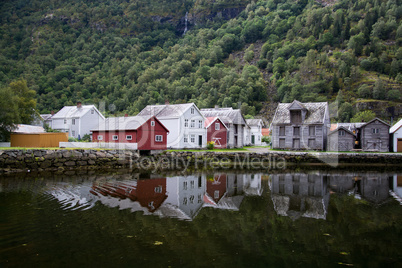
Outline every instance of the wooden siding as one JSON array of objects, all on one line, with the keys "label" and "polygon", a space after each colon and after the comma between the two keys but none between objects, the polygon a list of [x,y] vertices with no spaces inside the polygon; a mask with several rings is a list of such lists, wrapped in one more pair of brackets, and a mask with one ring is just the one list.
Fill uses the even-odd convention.
[{"label": "wooden siding", "polygon": [[[273,126],[272,133],[272,144],[274,149],[301,149],[322,150],[325,148],[324,143],[325,143],[324,134],[324,126],[320,125],[276,125],[277,126]],[[315,135],[309,135],[309,126],[315,126]],[[285,135],[279,135],[280,131],[280,127],[285,127]],[[300,127],[299,131],[299,135],[295,135],[294,131],[294,127]],[[285,139],[285,143],[284,147],[280,147],[280,139]],[[298,145],[299,143],[299,148],[294,148],[294,144]],[[314,142],[309,144],[309,140],[314,140]],[[297,143],[297,138],[300,141]],[[296,140],[296,143],[293,142]]]},{"label": "wooden siding", "polygon": [[[361,134],[360,138],[361,142],[362,150],[367,151],[372,151],[389,152],[389,126],[385,124],[378,120],[375,120],[368,124],[364,125],[361,129]],[[373,129],[379,129],[378,133],[373,133]]]},{"label": "wooden siding", "polygon": [[[227,148],[227,130],[226,128],[219,119],[217,120],[215,120],[207,129],[207,142],[214,141],[215,143],[215,147],[218,148]],[[219,130],[215,130],[215,124],[219,124],[220,128]]]},{"label": "wooden siding", "polygon": [[12,133],[10,137],[11,141],[11,147],[31,147],[29,148],[36,147],[42,148],[49,147],[59,147],[59,142],[68,142],[68,133],[42,133],[30,134]]},{"label": "wooden siding", "polygon": [[353,150],[355,141],[355,136],[350,133],[345,131],[345,135],[343,136],[339,136],[339,130],[334,133],[329,135],[328,138],[328,150],[331,151],[349,151]]}]

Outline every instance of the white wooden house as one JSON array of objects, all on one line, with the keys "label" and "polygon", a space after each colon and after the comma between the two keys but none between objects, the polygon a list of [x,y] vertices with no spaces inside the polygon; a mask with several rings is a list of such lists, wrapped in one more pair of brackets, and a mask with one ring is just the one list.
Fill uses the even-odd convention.
[{"label": "white wooden house", "polygon": [[67,132],[69,137],[80,138],[87,134],[91,134],[91,130],[97,128],[101,122],[104,122],[105,118],[99,110],[93,105],[82,105],[79,101],[76,106],[65,106],[58,112],[48,119],[49,125],[52,129],[61,131],[62,132]]},{"label": "white wooden house", "polygon": [[169,134],[167,136],[167,148],[173,148],[177,149],[188,148],[205,148],[207,143],[207,138],[206,129],[204,126],[205,118],[194,103],[188,103],[184,104],[177,104],[169,105],[171,104],[159,105],[148,105],[137,115],[142,116],[148,116],[153,115],[169,130]]},{"label": "white wooden house", "polygon": [[392,147],[392,151],[395,152],[402,152],[402,119],[400,120],[390,128],[390,135],[391,141],[390,139],[390,144]]},{"label": "white wooden house", "polygon": [[258,145],[262,145],[262,134],[263,120],[261,119],[246,119],[246,122],[249,128],[245,128],[245,137],[246,141],[245,144],[255,145],[260,146]]}]

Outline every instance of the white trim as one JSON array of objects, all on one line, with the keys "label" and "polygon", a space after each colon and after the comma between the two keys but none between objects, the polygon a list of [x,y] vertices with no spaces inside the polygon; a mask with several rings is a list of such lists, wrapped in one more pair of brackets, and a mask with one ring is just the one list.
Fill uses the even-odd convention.
[{"label": "white trim", "polygon": [[158,142],[163,142],[163,135],[155,135],[155,141]]},{"label": "white trim", "polygon": [[97,138],[97,140],[103,140],[103,135],[98,135]]},{"label": "white trim", "polygon": [[132,140],[132,135],[126,135],[126,140]]},{"label": "white trim", "polygon": [[112,140],[118,140],[118,135],[112,135]]}]

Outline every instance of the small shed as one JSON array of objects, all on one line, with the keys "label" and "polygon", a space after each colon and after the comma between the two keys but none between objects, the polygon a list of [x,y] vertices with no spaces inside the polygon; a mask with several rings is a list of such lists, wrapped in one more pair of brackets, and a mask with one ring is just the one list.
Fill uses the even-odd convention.
[{"label": "small shed", "polygon": [[207,143],[212,141],[216,144],[214,146],[217,148],[227,148],[227,137],[228,129],[227,127],[219,117],[206,117],[205,124],[204,122],[205,127],[207,130]]},{"label": "small shed", "polygon": [[368,122],[360,127],[360,139],[363,152],[364,151],[372,151],[389,152],[389,135],[390,125],[378,118],[374,118],[374,119]]},{"label": "small shed", "polygon": [[354,149],[354,145],[356,140],[356,135],[351,131],[344,127],[340,127],[328,133],[328,147],[327,147],[329,151],[350,151]]},{"label": "small shed", "polygon": [[11,147],[37,147],[41,148],[48,147],[59,147],[59,143],[68,141],[68,133],[11,133],[10,138],[11,143]]}]

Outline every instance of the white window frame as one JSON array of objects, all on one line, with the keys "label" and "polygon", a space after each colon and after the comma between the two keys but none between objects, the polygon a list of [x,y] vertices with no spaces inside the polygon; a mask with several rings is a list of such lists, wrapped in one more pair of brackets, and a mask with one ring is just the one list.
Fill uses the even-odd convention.
[{"label": "white window frame", "polygon": [[67,124],[67,119],[64,119],[64,124]]},{"label": "white window frame", "polygon": [[380,133],[380,129],[378,128],[372,128],[372,133],[375,134],[379,134]]},{"label": "white window frame", "polygon": [[184,122],[184,127],[188,128],[189,124],[188,123],[188,119],[185,119]]},{"label": "white window frame", "polygon": [[155,135],[155,141],[158,142],[163,142],[163,135]]},{"label": "white window frame", "polygon": [[94,114],[94,110],[92,108],[91,110],[91,114]]},{"label": "white window frame", "polygon": [[193,106],[191,109],[191,114],[194,114],[195,112],[195,108]]},{"label": "white window frame", "polygon": [[184,135],[184,143],[188,143],[188,135]]},{"label": "white window frame", "polygon": [[220,130],[220,123],[215,123],[215,130]]},{"label": "white window frame", "polygon": [[195,120],[191,120],[190,124],[190,128],[195,128]]},{"label": "white window frame", "polygon": [[151,126],[155,126],[155,121],[151,121]]},{"label": "white window frame", "polygon": [[202,128],[202,120],[199,120],[198,123],[198,128]]},{"label": "white window frame", "polygon": [[190,137],[190,141],[191,143],[195,143],[195,135],[191,135]]},{"label": "white window frame", "polygon": [[72,130],[72,136],[75,137],[75,132],[76,131]]},{"label": "white window frame", "polygon": [[112,135],[112,140],[116,141],[117,139],[118,141],[118,135]]},{"label": "white window frame", "polygon": [[154,192],[157,193],[162,193],[162,187],[160,184],[158,187],[157,185],[154,189]]},{"label": "white window frame", "polygon": [[345,130],[339,130],[339,136],[345,136],[346,134]]},{"label": "white window frame", "polygon": [[75,125],[76,122],[74,118],[72,120],[72,125]]},{"label": "white window frame", "polygon": [[97,140],[103,140],[103,135],[98,135],[97,138]]},{"label": "white window frame", "polygon": [[126,140],[132,140],[132,135],[126,135]]}]

